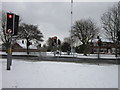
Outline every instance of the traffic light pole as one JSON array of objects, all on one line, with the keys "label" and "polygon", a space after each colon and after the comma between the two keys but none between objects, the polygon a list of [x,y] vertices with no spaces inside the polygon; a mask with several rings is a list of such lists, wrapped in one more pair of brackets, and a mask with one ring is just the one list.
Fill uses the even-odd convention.
[{"label": "traffic light pole", "polygon": [[100,58],[100,47],[99,45],[98,52],[98,61]]},{"label": "traffic light pole", "polygon": [[14,14],[15,13],[7,13],[6,16],[6,20],[7,18],[6,22],[6,26],[5,35],[9,36],[8,37],[8,41],[7,45],[8,43],[7,48],[8,53],[6,54],[8,54],[7,57],[7,70],[10,70],[10,66],[12,65],[12,36],[17,35],[19,23],[19,16]]},{"label": "traffic light pole", "polygon": [[[98,61],[99,59],[100,61],[100,55],[101,47],[99,45],[98,50]],[[99,64],[99,60],[98,62],[98,66]]]},{"label": "traffic light pole", "polygon": [[10,66],[12,65],[12,45],[11,44],[12,40],[12,36],[9,37],[9,42],[10,42],[8,46],[8,50],[7,61],[7,70],[10,70]]}]

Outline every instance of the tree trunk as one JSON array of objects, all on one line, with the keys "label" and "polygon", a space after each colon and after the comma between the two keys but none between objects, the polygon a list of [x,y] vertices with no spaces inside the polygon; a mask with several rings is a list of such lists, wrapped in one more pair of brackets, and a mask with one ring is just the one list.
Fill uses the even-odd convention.
[{"label": "tree trunk", "polygon": [[28,38],[26,38],[27,42],[26,46],[27,48],[27,55],[29,55],[29,50],[28,41],[29,43]]},{"label": "tree trunk", "polygon": [[87,44],[83,43],[84,48],[83,46],[84,50],[83,53],[86,57],[87,55]]},{"label": "tree trunk", "polygon": [[115,41],[115,57],[117,57],[117,41]]}]

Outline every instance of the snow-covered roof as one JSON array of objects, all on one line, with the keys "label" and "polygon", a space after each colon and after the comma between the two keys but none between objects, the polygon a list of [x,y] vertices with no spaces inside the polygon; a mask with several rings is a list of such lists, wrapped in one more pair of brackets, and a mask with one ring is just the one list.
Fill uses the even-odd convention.
[{"label": "snow-covered roof", "polygon": [[[114,42],[112,40],[103,38],[100,38],[102,42]],[[92,40],[92,42],[97,42],[98,40],[99,39],[96,39]]]},{"label": "snow-covered roof", "polygon": [[[23,44],[22,41],[23,40],[17,40],[17,43],[23,48],[27,48],[26,46],[26,42],[25,39]],[[33,44],[28,47],[31,49],[37,49],[37,47],[32,43]]]}]

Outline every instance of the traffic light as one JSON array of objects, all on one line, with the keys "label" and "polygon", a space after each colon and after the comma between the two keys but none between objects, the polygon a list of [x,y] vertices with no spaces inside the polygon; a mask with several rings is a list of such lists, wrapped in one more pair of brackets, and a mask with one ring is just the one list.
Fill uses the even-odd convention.
[{"label": "traffic light", "polygon": [[61,45],[61,42],[59,38],[58,41],[58,45]]},{"label": "traffic light", "polygon": [[54,43],[58,44],[57,43],[57,37],[55,35],[54,39]]},{"label": "traffic light", "polygon": [[98,46],[101,46],[102,42],[100,38],[98,41]]},{"label": "traffic light", "polygon": [[19,20],[19,16],[17,15],[15,15],[14,24],[14,35],[17,35],[18,33]]},{"label": "traffic light", "polygon": [[8,35],[13,35],[14,33],[14,14],[12,13],[7,13],[7,20],[6,25],[6,29],[5,33]]},{"label": "traffic light", "polygon": [[6,28],[5,34],[8,35],[17,35],[18,31],[19,20],[19,16],[12,13],[7,13],[7,17]]}]

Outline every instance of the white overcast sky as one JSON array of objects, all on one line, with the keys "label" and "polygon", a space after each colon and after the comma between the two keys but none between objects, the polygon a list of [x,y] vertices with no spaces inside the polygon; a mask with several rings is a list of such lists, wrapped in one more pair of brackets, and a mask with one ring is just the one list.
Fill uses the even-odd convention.
[{"label": "white overcast sky", "polygon": [[[70,35],[69,30],[70,32],[71,22],[71,13],[70,15],[71,9],[71,5],[70,0],[64,1],[66,2],[33,2],[35,1],[30,2],[27,0],[27,2],[14,2],[14,0],[10,2],[6,1],[2,1],[2,10],[7,11],[14,12],[16,14],[20,15],[23,21],[26,23],[34,24],[39,26],[39,28],[43,34],[44,36],[44,40],[46,40],[50,37],[53,36],[57,36],[62,40],[64,39],[62,38],[68,37]],[[113,6],[116,2],[99,2],[95,1],[97,2],[74,2],[73,5],[73,23],[77,20],[90,18],[93,19],[100,27],[100,18],[103,13],[107,10],[108,10],[108,8]],[[52,0],[54,1],[56,0]]]}]

